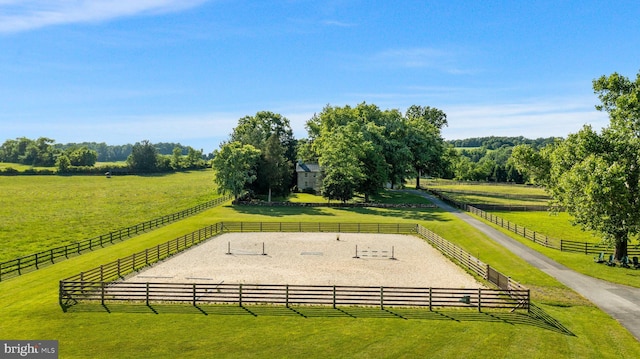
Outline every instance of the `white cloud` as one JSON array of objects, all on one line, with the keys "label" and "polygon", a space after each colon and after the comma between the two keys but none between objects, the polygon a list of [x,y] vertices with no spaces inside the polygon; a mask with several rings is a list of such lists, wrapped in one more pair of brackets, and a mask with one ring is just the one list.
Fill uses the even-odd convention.
[{"label": "white cloud", "polygon": [[528,138],[549,137],[565,137],[569,134],[577,132],[586,124],[592,125],[593,129],[597,131],[609,124],[607,114],[595,110],[592,102],[588,100],[572,99],[560,99],[556,100],[532,100],[527,102],[472,106],[458,105],[442,106],[447,116],[449,126],[443,129],[443,136],[447,139],[461,139],[473,137],[496,136],[523,136]]},{"label": "white cloud", "polygon": [[460,55],[454,51],[428,47],[416,47],[412,48],[402,48],[390,49],[378,52],[368,59],[369,63],[376,67],[393,68],[420,69],[433,69],[445,73],[455,75],[469,74],[477,72],[477,70],[463,69],[458,64]]},{"label": "white cloud", "polygon": [[120,17],[155,14],[179,11],[199,5],[208,0],[78,0],[0,0],[0,33],[7,33],[24,31],[54,25],[106,21]]}]

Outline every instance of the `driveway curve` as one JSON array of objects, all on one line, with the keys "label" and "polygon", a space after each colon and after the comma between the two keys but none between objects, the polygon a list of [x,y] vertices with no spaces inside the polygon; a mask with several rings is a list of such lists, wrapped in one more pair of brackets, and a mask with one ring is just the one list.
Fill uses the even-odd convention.
[{"label": "driveway curve", "polygon": [[471,225],[533,266],[555,278],[562,283],[588,299],[602,310],[610,315],[625,327],[636,339],[640,342],[640,288],[636,288],[609,282],[591,277],[574,271],[513,239],[483,222],[457,209],[430,195],[418,190],[412,190],[411,192],[427,198],[433,203]]}]

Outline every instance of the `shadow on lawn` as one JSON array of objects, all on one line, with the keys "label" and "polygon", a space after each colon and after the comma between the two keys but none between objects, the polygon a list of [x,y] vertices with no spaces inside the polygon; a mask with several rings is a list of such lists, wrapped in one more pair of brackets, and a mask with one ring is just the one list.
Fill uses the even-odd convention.
[{"label": "shadow on lawn", "polygon": [[233,205],[232,207],[236,212],[249,215],[260,215],[274,217],[282,217],[296,215],[323,216],[333,216],[335,215],[321,209],[327,207],[300,207],[294,206],[290,207],[280,206],[262,206],[240,205]]},{"label": "shadow on lawn", "polygon": [[448,212],[438,208],[385,208],[365,207],[363,208],[336,208],[336,210],[343,211],[347,211],[364,215],[370,215],[384,217],[389,217],[412,220],[413,221],[433,221],[446,222],[451,220],[443,215]]},{"label": "shadow on lawn", "polygon": [[453,310],[429,310],[425,308],[387,308],[381,309],[377,307],[350,307],[292,306],[288,307],[280,306],[254,305],[245,306],[231,305],[199,305],[195,306],[180,304],[155,304],[147,305],[143,303],[109,303],[104,305],[91,303],[79,303],[68,308],[67,313],[122,313],[163,315],[164,314],[191,314],[219,316],[224,315],[257,317],[262,316],[277,317],[326,318],[347,318],[358,319],[365,318],[407,320],[430,320],[463,322],[492,322],[513,325],[523,325],[532,326],[570,336],[576,335],[542,309],[532,304],[529,312],[522,312],[493,311],[479,312],[467,309]]}]

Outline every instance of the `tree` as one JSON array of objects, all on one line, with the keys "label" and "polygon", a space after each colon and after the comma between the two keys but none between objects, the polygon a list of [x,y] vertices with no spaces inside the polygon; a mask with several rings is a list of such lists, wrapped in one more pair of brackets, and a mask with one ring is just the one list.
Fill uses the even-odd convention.
[{"label": "tree", "polygon": [[182,154],[182,149],[179,147],[174,147],[172,153],[170,163],[171,168],[175,170],[178,170],[183,168]]},{"label": "tree", "polygon": [[445,156],[446,147],[440,133],[442,127],[447,125],[446,114],[442,111],[438,109],[429,107],[424,107],[413,105],[407,110],[405,115],[408,128],[408,132],[406,138],[406,142],[413,157],[412,162],[412,166],[416,176],[416,187],[420,189],[420,175],[437,175],[441,173],[445,170],[445,163],[443,160]]},{"label": "tree", "polygon": [[602,235],[605,242],[615,245],[615,258],[619,260],[626,256],[628,241],[640,232],[640,72],[633,82],[626,78],[615,73],[610,76],[603,76],[593,81],[593,88],[602,103],[595,108],[609,113],[610,124],[599,133],[595,132],[590,126],[585,126],[577,133],[569,135],[567,139],[551,147],[547,146],[540,156],[524,153],[521,158],[531,158],[527,168],[534,167],[536,162],[549,167],[549,174],[537,174],[536,179],[543,183],[551,195],[556,208],[565,208],[573,218],[573,224],[578,225],[584,230],[594,231]]},{"label": "tree", "polygon": [[217,186],[218,193],[223,194],[232,194],[237,200],[244,189],[246,184],[249,184],[256,179],[256,169],[261,152],[252,145],[244,145],[237,141],[222,144],[219,150],[214,151],[214,158],[212,162],[212,166],[216,173],[214,180]]},{"label": "tree", "polygon": [[204,168],[205,166],[205,162],[203,159],[203,150],[196,150],[188,145],[187,150],[186,163],[186,167],[191,169],[200,168]]},{"label": "tree", "polygon": [[388,159],[392,157],[388,150],[392,148],[388,143],[388,126],[392,118],[402,118],[397,111],[382,111],[376,106],[362,103],[354,108],[349,106],[341,107],[326,106],[320,114],[316,115],[306,123],[310,138],[303,148],[303,153],[308,157],[317,157],[319,162],[325,173],[323,180],[323,196],[332,199],[348,200],[357,192],[365,196],[367,202],[370,196],[378,193],[389,179],[389,174],[391,166]]},{"label": "tree", "polygon": [[[252,116],[245,116],[239,120],[231,135],[231,142],[235,141],[253,146],[261,151],[261,162],[257,169],[256,180],[249,186],[251,190],[257,193],[268,194],[271,190],[283,195],[289,192],[292,185],[293,175],[293,164],[296,160],[296,142],[288,119],[279,114],[267,111],[261,111]],[[287,172],[278,172],[285,177],[278,181],[279,185],[275,186],[267,177],[273,175],[272,170],[277,167],[281,169],[287,167]],[[279,156],[267,158],[267,146],[271,146],[271,152],[276,151],[284,156],[285,162]],[[267,144],[273,136],[274,142]],[[276,150],[276,145],[282,148]]]},{"label": "tree", "polygon": [[132,153],[128,156],[127,161],[130,168],[146,172],[151,172],[156,170],[158,166],[158,153],[156,148],[147,140],[144,140],[135,144],[132,148]]},{"label": "tree", "polygon": [[272,134],[267,141],[263,154],[261,165],[261,169],[264,174],[268,188],[268,202],[271,202],[272,188],[282,188],[283,184],[289,179],[291,171],[291,163],[284,157],[284,149],[281,145],[278,138],[275,134]]},{"label": "tree", "polygon": [[94,166],[97,160],[98,155],[96,151],[90,149],[86,146],[82,146],[82,147],[74,149],[67,151],[67,156],[72,166]]},{"label": "tree", "polygon": [[71,162],[67,156],[67,155],[64,154],[59,156],[56,162],[56,165],[58,173],[67,173],[71,165]]},{"label": "tree", "polygon": [[326,136],[325,140],[328,144],[323,146],[322,155],[319,163],[321,167],[325,169],[323,180],[322,194],[325,198],[338,200],[345,202],[352,198],[358,185],[365,177],[364,168],[359,158],[358,147],[353,145],[364,142],[360,133],[351,132],[342,127],[341,130],[332,133]]}]

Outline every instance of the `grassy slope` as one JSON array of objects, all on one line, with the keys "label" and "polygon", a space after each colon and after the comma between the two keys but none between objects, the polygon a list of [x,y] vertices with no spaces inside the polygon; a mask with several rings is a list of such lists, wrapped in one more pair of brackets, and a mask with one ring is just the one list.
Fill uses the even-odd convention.
[{"label": "grassy slope", "polygon": [[93,237],[169,214],[174,213],[218,197],[213,191],[213,171],[194,171],[189,173],[178,173],[159,176],[115,176],[109,179],[102,176],[0,176],[0,187],[2,191],[0,198],[0,217],[2,221],[0,228],[0,241],[3,249],[0,253],[0,262],[46,249]]},{"label": "grassy slope", "polygon": [[[425,357],[456,358],[517,357],[634,358],[640,356],[640,344],[615,321],[546,275],[532,268],[451,215],[439,210],[321,209],[260,208],[223,206],[121,243],[0,283],[0,332],[5,339],[59,339],[61,358],[112,358],[116,352],[119,358],[162,357],[350,357]],[[306,318],[282,308],[252,307],[255,317],[238,308],[204,308],[208,315],[187,306],[157,306],[154,313],[144,306],[111,306],[111,314],[98,306],[89,306],[64,314],[57,304],[57,280],[176,237],[215,222],[228,219],[258,221],[407,222],[420,223],[457,242],[470,252],[533,289],[537,316],[520,313],[479,313],[472,311],[429,311],[391,310],[396,314],[405,315],[405,321],[394,314],[376,309],[353,308],[346,311],[301,309]]]}]

